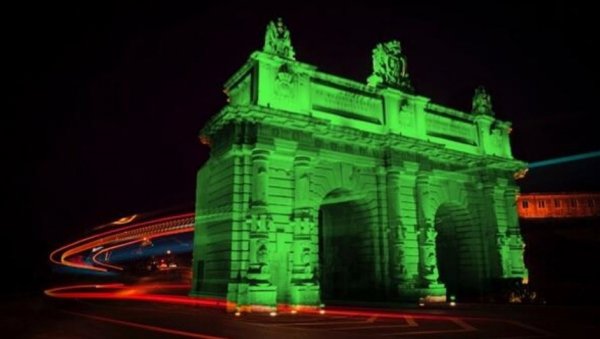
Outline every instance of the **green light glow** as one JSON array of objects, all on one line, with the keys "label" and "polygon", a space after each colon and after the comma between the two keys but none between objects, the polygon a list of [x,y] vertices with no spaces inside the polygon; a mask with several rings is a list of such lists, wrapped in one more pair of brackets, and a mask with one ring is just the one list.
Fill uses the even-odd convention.
[{"label": "green light glow", "polygon": [[296,61],[288,28],[280,21],[268,25],[264,50],[252,53],[248,62],[224,84],[229,100],[227,105],[205,125],[200,134],[211,146],[211,158],[198,172],[197,184],[193,295],[218,295],[240,306],[257,305],[269,309],[279,303],[318,306],[325,301],[337,299],[355,299],[416,300],[423,296],[437,301],[448,292],[460,299],[487,293],[494,280],[527,276],[515,204],[517,189],[512,174],[526,165],[512,158],[509,141],[510,123],[494,118],[489,95],[481,87],[475,94],[472,113],[462,112],[433,103],[430,99],[414,94],[399,43],[395,41],[377,45],[373,53],[373,75],[364,84],[318,71],[315,66]]}]

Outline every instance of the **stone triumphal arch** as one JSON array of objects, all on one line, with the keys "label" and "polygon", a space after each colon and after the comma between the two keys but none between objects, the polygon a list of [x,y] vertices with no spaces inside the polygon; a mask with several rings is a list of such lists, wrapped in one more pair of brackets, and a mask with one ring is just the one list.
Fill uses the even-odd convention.
[{"label": "stone triumphal arch", "polygon": [[509,143],[510,123],[495,118],[489,94],[481,87],[475,91],[472,112],[464,112],[442,106],[414,92],[407,71],[407,61],[397,41],[378,44],[373,51],[373,73],[364,84],[319,71],[316,67],[296,60],[288,28],[279,20],[268,25],[263,51],[254,52],[246,63],[224,85],[230,102],[201,129],[201,141],[211,146],[211,157],[198,172],[197,186],[192,295],[223,297],[237,306],[318,305],[329,300],[352,299],[410,300],[426,296],[443,299],[447,293],[466,298],[485,295],[496,280],[527,277],[523,260],[523,244],[519,229],[515,201],[518,190],[513,175],[526,167],[523,162],[513,159]]}]

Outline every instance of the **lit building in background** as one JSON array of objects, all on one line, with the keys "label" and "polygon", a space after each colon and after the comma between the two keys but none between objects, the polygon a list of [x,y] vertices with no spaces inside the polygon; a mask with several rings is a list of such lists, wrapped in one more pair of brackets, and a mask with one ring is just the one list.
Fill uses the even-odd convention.
[{"label": "lit building in background", "polygon": [[529,193],[519,195],[518,200],[518,209],[519,217],[526,219],[570,218],[596,217],[600,217],[600,193]]}]

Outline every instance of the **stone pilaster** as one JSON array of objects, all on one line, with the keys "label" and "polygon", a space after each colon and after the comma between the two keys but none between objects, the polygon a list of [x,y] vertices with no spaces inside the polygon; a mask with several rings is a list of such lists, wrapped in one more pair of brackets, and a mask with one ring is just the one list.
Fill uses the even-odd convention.
[{"label": "stone pilaster", "polygon": [[253,181],[252,183],[251,206],[255,211],[257,207],[267,207],[268,191],[268,182],[269,178],[268,167],[268,161],[269,151],[258,149],[252,150],[252,175]]},{"label": "stone pilaster", "polygon": [[419,281],[422,289],[422,293],[426,296],[445,296],[446,291],[444,285],[439,282],[439,275],[436,252],[436,240],[437,234],[433,220],[435,212],[430,204],[430,172],[422,171],[418,173],[416,180],[416,199],[418,203],[418,230],[419,256]]},{"label": "stone pilaster", "polygon": [[304,156],[297,156],[294,161],[294,208],[291,222],[292,226],[293,237],[291,253],[291,270],[290,274],[292,284],[290,292],[290,301],[292,305],[310,305],[315,306],[320,305],[320,291],[317,273],[318,267],[318,240],[317,213],[314,209],[310,207],[310,157]]},{"label": "stone pilaster", "polygon": [[246,227],[249,233],[247,282],[248,284],[247,299],[241,304],[275,307],[277,292],[276,287],[272,284],[270,268],[271,264],[271,256],[273,252],[274,236],[273,222],[268,210],[268,196],[269,174],[268,162],[269,150],[254,149],[251,156],[252,162],[252,174],[251,207],[246,222]]},{"label": "stone pilaster", "polygon": [[396,168],[388,169],[387,175],[388,211],[390,247],[392,251],[391,260],[391,264],[392,278],[394,283],[398,285],[398,289],[402,289],[406,287],[406,283],[410,280],[406,251],[407,239],[407,234],[409,231],[409,227],[403,223],[401,216],[402,211],[401,200],[401,189],[400,170]]},{"label": "stone pilaster", "polygon": [[524,253],[525,247],[520,230],[517,211],[516,201],[519,189],[513,184],[509,184],[506,189],[504,196],[504,200],[506,204],[507,212],[507,230],[508,242],[507,240],[509,260],[505,260],[508,264],[504,273],[504,277],[515,277],[528,278],[528,271],[524,262]]}]

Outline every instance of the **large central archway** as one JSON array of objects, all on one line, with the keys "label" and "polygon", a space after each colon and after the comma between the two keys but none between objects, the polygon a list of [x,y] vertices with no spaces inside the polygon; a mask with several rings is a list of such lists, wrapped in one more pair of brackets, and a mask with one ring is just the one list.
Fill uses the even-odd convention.
[{"label": "large central archway", "polygon": [[440,281],[445,284],[448,296],[455,296],[461,300],[475,300],[482,294],[483,278],[483,245],[481,239],[481,231],[474,223],[467,209],[459,204],[451,203],[445,203],[439,207],[435,216],[435,227],[438,234],[436,240],[436,250]]},{"label": "large central archway", "polygon": [[360,197],[346,190],[339,189],[331,192],[327,195],[320,206],[319,213],[319,252],[321,297],[322,301],[343,300],[361,300],[372,299],[372,295],[374,280],[373,246],[369,231],[370,218],[367,205]]}]

